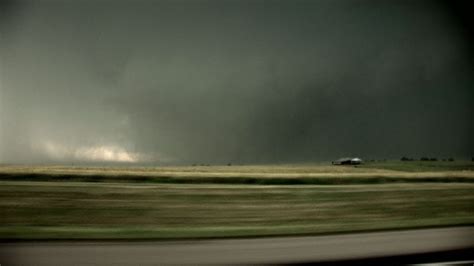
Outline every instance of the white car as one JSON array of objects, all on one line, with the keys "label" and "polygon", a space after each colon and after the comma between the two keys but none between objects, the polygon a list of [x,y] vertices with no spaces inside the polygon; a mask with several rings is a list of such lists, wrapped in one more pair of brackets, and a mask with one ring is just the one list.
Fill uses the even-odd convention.
[{"label": "white car", "polygon": [[337,160],[332,162],[333,165],[357,165],[362,164],[363,161],[359,158],[341,158]]}]

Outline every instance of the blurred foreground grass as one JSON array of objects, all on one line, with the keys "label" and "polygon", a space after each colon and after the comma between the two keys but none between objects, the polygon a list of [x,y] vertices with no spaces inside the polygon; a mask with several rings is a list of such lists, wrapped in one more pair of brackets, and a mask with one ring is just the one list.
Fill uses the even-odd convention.
[{"label": "blurred foreground grass", "polygon": [[332,185],[328,186],[302,185],[297,186],[200,184],[181,184],[60,182],[0,181],[0,239],[153,239],[284,235],[330,233],[370,230],[469,224],[474,224],[474,183],[418,183],[371,185]]}]

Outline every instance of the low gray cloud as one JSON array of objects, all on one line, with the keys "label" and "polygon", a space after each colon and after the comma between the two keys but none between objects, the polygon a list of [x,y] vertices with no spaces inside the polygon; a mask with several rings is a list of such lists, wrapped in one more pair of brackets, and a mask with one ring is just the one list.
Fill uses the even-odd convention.
[{"label": "low gray cloud", "polygon": [[473,97],[472,42],[462,22],[438,2],[433,1],[121,1],[11,1],[1,22],[0,65],[0,161],[5,163],[56,162],[63,163],[112,161],[143,163],[263,163],[329,160],[339,156],[357,155],[366,158],[398,158],[402,156],[470,157],[473,151],[472,101]]}]

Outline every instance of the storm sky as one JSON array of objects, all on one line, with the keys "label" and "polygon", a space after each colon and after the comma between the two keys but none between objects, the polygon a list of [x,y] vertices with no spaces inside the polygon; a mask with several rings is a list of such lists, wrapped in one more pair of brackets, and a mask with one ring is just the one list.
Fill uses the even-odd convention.
[{"label": "storm sky", "polygon": [[384,159],[408,157],[469,158],[474,155],[473,99],[474,71],[472,31],[461,2],[425,1],[363,1],[357,0],[305,1],[219,0],[133,1],[9,1],[0,3],[0,163],[76,163],[113,162],[171,164],[207,163],[218,164],[280,163],[326,161],[343,156],[357,156],[367,159]]}]

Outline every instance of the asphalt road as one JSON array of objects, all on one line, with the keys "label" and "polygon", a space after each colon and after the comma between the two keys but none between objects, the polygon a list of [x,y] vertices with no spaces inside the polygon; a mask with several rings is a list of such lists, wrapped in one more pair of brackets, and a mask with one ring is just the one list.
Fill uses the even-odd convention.
[{"label": "asphalt road", "polygon": [[0,266],[19,265],[146,265],[169,264],[280,264],[293,263],[304,263],[339,260],[351,260],[365,258],[403,255],[436,252],[459,249],[472,249],[474,245],[474,227],[453,227],[444,228],[336,235],[321,236],[287,237],[248,239],[201,240],[191,241],[157,241],[135,242],[75,242],[71,241],[55,242],[17,242],[0,244]]}]

